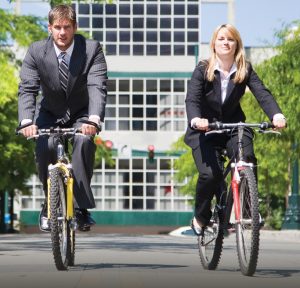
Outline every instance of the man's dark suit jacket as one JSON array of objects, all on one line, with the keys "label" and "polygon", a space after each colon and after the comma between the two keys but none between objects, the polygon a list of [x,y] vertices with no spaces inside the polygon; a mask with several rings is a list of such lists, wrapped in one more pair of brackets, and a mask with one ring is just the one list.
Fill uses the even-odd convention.
[{"label": "man's dark suit jacket", "polygon": [[194,71],[188,88],[186,100],[186,110],[188,121],[188,127],[184,139],[186,144],[193,148],[199,147],[200,135],[199,130],[194,130],[191,126],[191,120],[196,117],[205,118],[210,122],[217,121],[221,121],[225,123],[245,121],[245,115],[241,108],[240,101],[245,92],[246,87],[247,85],[266,114],[271,121],[275,113],[282,113],[279,107],[271,93],[264,85],[255,72],[248,61],[247,66],[248,71],[246,79],[241,83],[234,83],[233,80],[235,73],[231,75],[228,85],[226,98],[222,104],[221,95],[221,83],[219,71],[215,71],[215,79],[211,82],[207,80],[206,75],[207,61],[200,61]]},{"label": "man's dark suit jacket", "polygon": [[[97,41],[87,40],[82,36],[76,34],[74,38],[74,47],[69,66],[69,77],[66,96],[61,86],[59,79],[59,65],[52,38],[51,36],[44,40],[33,43],[28,50],[22,65],[20,74],[21,80],[19,87],[19,121],[26,119],[31,119],[40,127],[48,124],[52,125],[65,116],[67,109],[70,109],[71,120],[75,120],[82,117],[87,117],[91,115],[98,115],[102,121],[104,120],[105,106],[107,93],[106,89],[107,73],[107,67],[101,45]],[[36,99],[39,93],[41,89],[41,97],[37,104]]]}]

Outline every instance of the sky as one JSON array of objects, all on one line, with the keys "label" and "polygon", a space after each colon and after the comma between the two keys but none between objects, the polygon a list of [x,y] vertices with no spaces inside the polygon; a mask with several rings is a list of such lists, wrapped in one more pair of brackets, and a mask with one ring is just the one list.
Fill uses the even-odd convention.
[{"label": "sky", "polygon": [[[235,20],[234,24],[239,31],[243,40],[244,46],[253,46],[257,47],[264,46],[269,46],[276,43],[275,33],[281,30],[284,25],[289,24],[296,20],[300,21],[300,0],[235,0]],[[201,41],[205,43],[209,42],[213,31],[218,25],[223,24],[227,22],[227,5],[222,4],[202,3],[201,23],[202,37]],[[21,9],[21,14],[32,14],[38,16],[46,17],[49,9],[49,4],[42,1],[33,3],[32,1],[38,1],[36,0],[22,0]],[[0,8],[3,8],[13,10],[15,4],[10,4],[8,0],[0,0]]]},{"label": "sky", "polygon": [[[284,25],[291,23],[296,20],[300,21],[300,0],[235,0],[235,22],[234,24],[239,31],[243,40],[244,46],[267,46],[276,43],[275,33],[281,30]],[[227,22],[227,5],[223,4],[210,4],[206,3],[202,5],[202,42],[209,42],[213,30],[219,25]]]}]

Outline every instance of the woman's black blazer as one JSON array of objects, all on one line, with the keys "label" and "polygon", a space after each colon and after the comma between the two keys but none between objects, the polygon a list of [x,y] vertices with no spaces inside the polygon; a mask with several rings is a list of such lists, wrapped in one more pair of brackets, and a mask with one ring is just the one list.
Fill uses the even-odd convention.
[{"label": "woman's black blazer", "polygon": [[186,144],[193,148],[199,146],[199,141],[200,132],[191,128],[191,120],[196,117],[205,118],[210,122],[217,121],[221,121],[225,123],[236,122],[240,121],[244,122],[246,118],[244,113],[241,108],[240,101],[245,92],[247,85],[256,98],[259,104],[271,121],[275,113],[282,113],[277,103],[271,93],[264,85],[252,67],[251,63],[247,61],[247,75],[245,79],[242,83],[234,83],[233,80],[235,73],[231,75],[228,85],[226,98],[222,104],[221,95],[221,83],[219,71],[215,71],[215,77],[212,82],[207,80],[206,73],[207,61],[200,61],[196,67],[189,82],[187,94],[185,102],[188,121],[188,125],[184,140]]}]

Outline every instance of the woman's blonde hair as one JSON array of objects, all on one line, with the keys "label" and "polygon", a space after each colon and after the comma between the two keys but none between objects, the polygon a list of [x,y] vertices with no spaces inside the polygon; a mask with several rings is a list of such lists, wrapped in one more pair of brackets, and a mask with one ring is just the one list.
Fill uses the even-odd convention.
[{"label": "woman's blonde hair", "polygon": [[234,60],[237,66],[237,71],[233,80],[236,83],[241,83],[245,79],[247,72],[247,67],[244,48],[243,45],[242,40],[238,31],[233,25],[229,24],[224,24],[217,27],[214,32],[210,43],[211,55],[208,62],[207,73],[207,78],[209,81],[213,81],[214,77],[214,72],[217,59],[216,54],[215,48],[215,44],[217,37],[218,34],[221,29],[225,28],[231,36],[237,43],[237,45],[235,53]]}]

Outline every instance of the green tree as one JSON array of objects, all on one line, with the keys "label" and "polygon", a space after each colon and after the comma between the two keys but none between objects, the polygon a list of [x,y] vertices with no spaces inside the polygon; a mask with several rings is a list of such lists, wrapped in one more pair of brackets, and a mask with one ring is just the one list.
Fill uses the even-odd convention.
[{"label": "green tree", "polygon": [[[299,144],[296,149],[293,148],[300,137],[299,125],[300,113],[299,97],[300,93],[300,30],[299,23],[293,23],[277,33],[278,39],[278,45],[276,48],[277,55],[263,62],[256,67],[256,71],[266,85],[271,91],[282,109],[288,120],[288,128],[283,131],[281,136],[272,134],[264,135],[257,134],[254,143],[256,156],[258,160],[259,192],[261,200],[261,211],[263,216],[266,220],[268,225],[276,229],[280,228],[288,194],[290,190],[291,178],[291,164],[295,159],[299,159]],[[187,184],[182,188],[181,192],[185,194],[194,195],[198,173],[194,164],[190,148],[185,145],[182,137],[173,145],[173,149],[183,151],[182,155],[175,163],[175,168],[179,171],[177,177],[179,181],[189,180]],[[247,121],[259,122],[268,120],[251,93],[247,92],[243,98],[242,105],[247,117]]]},{"label": "green tree", "polygon": [[42,39],[46,36],[47,27],[44,19],[40,17],[32,16],[24,16],[16,15],[12,13],[8,12],[3,9],[0,9],[0,49],[2,53],[5,49],[4,47],[14,42],[22,47],[26,47],[34,41]]},{"label": "green tree", "polygon": [[[288,120],[288,127],[282,133],[281,137],[257,137],[256,143],[256,153],[259,160],[259,187],[260,195],[264,201],[262,201],[262,206],[265,210],[264,213],[270,225],[276,228],[280,228],[284,211],[286,207],[287,198],[290,191],[291,177],[291,165],[295,159],[299,159],[300,151],[300,147],[295,147],[295,145],[300,138],[299,124],[300,110],[299,100],[300,90],[300,56],[299,52],[300,44],[300,27],[299,22],[293,22],[277,33],[278,38],[277,55],[261,63],[256,69],[257,72],[263,80],[265,84],[272,92],[279,104]],[[245,105],[248,118],[255,121],[264,119],[264,114],[257,109],[257,104],[253,102],[253,97],[245,97]]]},{"label": "green tree", "polygon": [[[33,41],[40,39],[46,35],[45,27],[41,18],[32,16],[18,16],[0,9],[0,69],[1,73],[0,90],[0,120],[2,124],[0,128],[0,160],[1,164],[0,169],[1,176],[0,183],[0,202],[3,202],[3,194],[6,190],[12,197],[15,190],[18,189],[25,191],[25,181],[34,172],[33,154],[32,145],[25,143],[25,140],[20,137],[16,137],[14,132],[17,125],[17,103],[18,75],[19,64],[14,54],[10,48],[12,43],[16,43],[20,47],[24,47]],[[1,219],[0,226],[3,226],[3,211],[0,211]],[[0,203],[0,208],[4,205]]]}]

